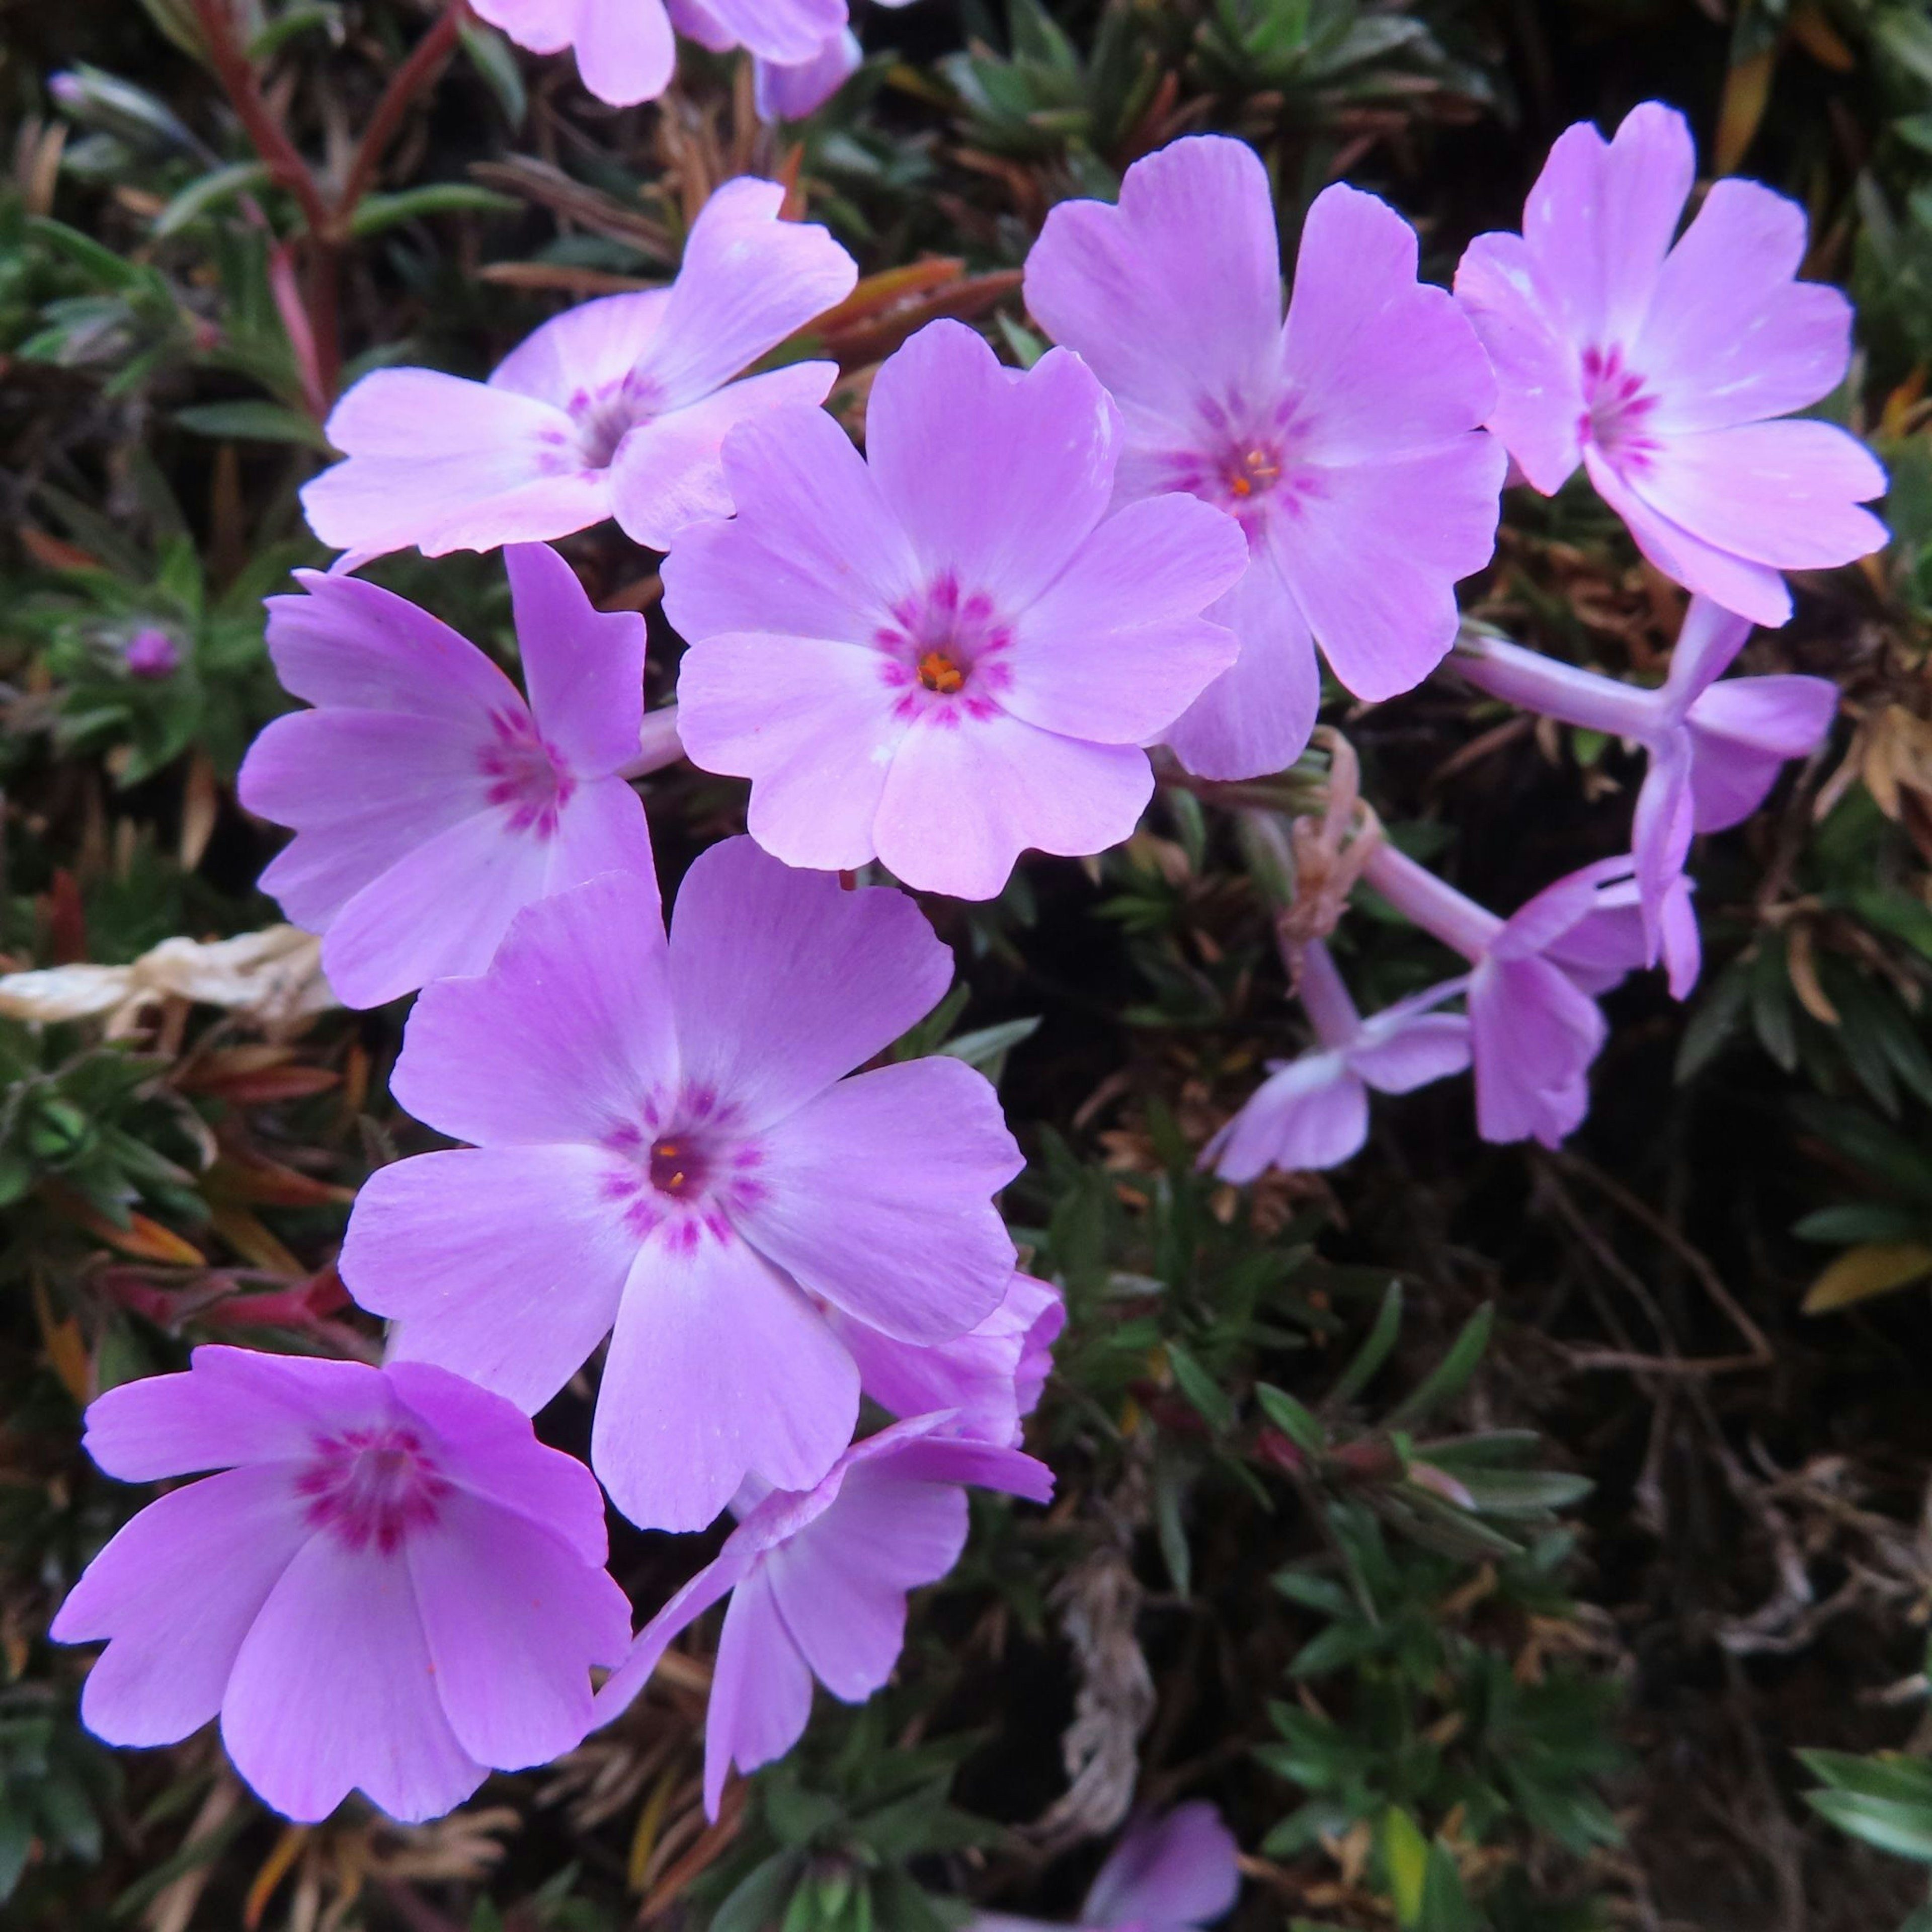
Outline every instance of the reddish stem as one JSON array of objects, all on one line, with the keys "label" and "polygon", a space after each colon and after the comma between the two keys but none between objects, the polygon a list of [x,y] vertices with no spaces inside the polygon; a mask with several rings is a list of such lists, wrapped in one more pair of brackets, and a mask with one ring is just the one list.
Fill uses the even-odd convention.
[{"label": "reddish stem", "polygon": [[269,170],[271,178],[294,195],[314,235],[320,238],[330,225],[331,212],[315,177],[263,95],[254,66],[236,38],[226,0],[194,0],[196,14],[218,76],[248,135]]},{"label": "reddish stem", "polygon": [[450,4],[418,42],[385,91],[354,152],[337,206],[338,218],[345,222],[373,182],[381,156],[413,98],[430,83],[454,49],[468,10],[464,0],[451,0]]}]

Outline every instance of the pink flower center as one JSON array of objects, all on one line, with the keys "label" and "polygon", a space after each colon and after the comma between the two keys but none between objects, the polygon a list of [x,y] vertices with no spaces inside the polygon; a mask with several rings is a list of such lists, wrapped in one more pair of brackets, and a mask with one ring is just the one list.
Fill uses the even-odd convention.
[{"label": "pink flower center", "polygon": [[922,592],[904,599],[890,609],[891,622],[875,631],[873,641],[881,654],[881,677],[898,694],[894,714],[904,720],[925,715],[939,723],[956,724],[963,718],[983,719],[998,712],[996,694],[1010,683],[1011,627],[1000,619],[991,598],[982,591],[963,594],[956,577],[946,572]]},{"label": "pink flower center", "polygon": [[579,390],[572,395],[567,407],[575,433],[575,453],[584,468],[594,470],[608,469],[626,434],[656,414],[655,390],[649,380],[632,374],[593,392]]},{"label": "pink flower center", "polygon": [[575,782],[560,756],[537,733],[529,716],[500,711],[490,715],[494,740],[478,751],[478,765],[488,782],[486,795],[490,802],[507,812],[510,830],[533,832],[544,839],[556,835],[561,812],[575,790]]},{"label": "pink flower center", "polygon": [[1660,400],[1654,392],[1647,392],[1642,376],[1624,364],[1622,348],[1613,346],[1606,352],[1594,347],[1585,350],[1580,362],[1585,410],[1579,424],[1579,436],[1586,444],[1593,444],[1619,466],[1642,468],[1658,446],[1647,425]]},{"label": "pink flower center", "polygon": [[328,1531],[353,1550],[374,1546],[384,1555],[393,1554],[409,1533],[434,1526],[452,1486],[416,1430],[400,1424],[349,1430],[317,1442],[313,1457],[296,1479],[298,1492],[307,1499],[307,1520],[316,1528]]},{"label": "pink flower center", "polygon": [[754,1206],[765,1192],[756,1174],[764,1158],[760,1145],[737,1130],[731,1110],[710,1088],[687,1088],[667,1106],[652,1096],[640,1106],[638,1120],[616,1125],[603,1136],[603,1145],[622,1159],[610,1166],[600,1185],[603,1196],[620,1210],[627,1230],[640,1242],[662,1228],[674,1244],[689,1248],[706,1230],[722,1240],[731,1235],[730,1214]]},{"label": "pink flower center", "polygon": [[659,1192],[676,1199],[693,1198],[704,1192],[710,1169],[704,1149],[686,1134],[664,1136],[652,1144],[649,1150],[648,1173],[651,1184]]},{"label": "pink flower center", "polygon": [[1292,512],[1316,486],[1312,473],[1297,469],[1292,455],[1297,438],[1294,399],[1285,396],[1270,405],[1257,406],[1240,398],[1226,405],[1208,399],[1198,404],[1197,432],[1191,448],[1168,453],[1162,460],[1166,487],[1194,494],[1236,518],[1251,536],[1271,514]]}]

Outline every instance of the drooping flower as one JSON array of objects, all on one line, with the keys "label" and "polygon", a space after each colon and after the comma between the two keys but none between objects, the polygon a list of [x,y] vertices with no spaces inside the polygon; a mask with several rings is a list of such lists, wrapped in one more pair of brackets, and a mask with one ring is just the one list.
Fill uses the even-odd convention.
[{"label": "drooping flower", "polygon": [[1466,992],[1480,1135],[1499,1143],[1532,1137],[1553,1148],[1580,1123],[1588,1107],[1588,1071],[1606,1034],[1596,998],[1642,961],[1643,941],[1628,857],[1604,860],[1564,877],[1528,901],[1504,921],[1384,842],[1369,858],[1361,876],[1402,914],[1471,962]]},{"label": "drooping flower", "polygon": [[886,888],[844,892],[834,877],[790,871],[742,837],[710,848],[683,880],[668,944],[648,886],[614,873],[529,907],[514,921],[487,974],[428,988],[412,1012],[392,1090],[417,1118],[472,1147],[424,1154],[378,1169],[357,1197],[340,1261],[343,1278],[362,1306],[398,1321],[392,1354],[440,1362],[536,1410],[612,1334],[592,1432],[592,1461],[617,1507],[640,1526],[691,1531],[711,1522],[748,1474],[794,1491],[818,1484],[849,1441],[857,1417],[859,1372],[819,1306],[825,1302],[898,1340],[929,1345],[962,1335],[998,1306],[1015,1268],[1015,1250],[991,1198],[1022,1165],[990,1084],[963,1062],[943,1056],[899,1063],[844,1079],[932,1007],[951,978],[952,958],[910,899]]},{"label": "drooping flower", "polygon": [[[1837,706],[1837,688],[1828,680],[1793,674],[1718,681],[1743,647],[1752,625],[1700,595],[1689,604],[1664,686],[1650,690],[1612,680],[1490,637],[1468,637],[1454,662],[1457,672],[1484,692],[1529,710],[1644,746],[1649,758],[1635,809],[1632,842],[1647,964],[1654,964],[1664,950],[1664,926],[1694,834],[1735,826],[1759,807],[1785,760],[1809,754],[1828,730]],[[1671,992],[1683,998],[1696,979],[1696,953],[1679,948],[1671,966]]]},{"label": "drooping flower", "polygon": [[984,340],[956,322],[925,328],[880,368],[869,400],[865,460],[823,412],[793,409],[741,426],[724,452],[737,518],[687,532],[665,568],[666,611],[691,644],[680,672],[680,733],[694,763],[752,780],[749,830],[765,848],[794,866],[851,868],[877,857],[909,885],[981,899],[1000,891],[1022,848],[1087,855],[1128,836],[1153,790],[1146,744],[1233,658],[1233,636],[1198,615],[1243,568],[1246,550],[1232,520],[1190,496],[1168,494],[1108,515],[1120,416],[1077,357],[1052,351],[1025,374],[1001,367]]},{"label": "drooping flower", "polygon": [[898,1340],[832,1309],[826,1317],[855,1360],[863,1394],[899,1418],[950,1411],[949,1432],[1013,1448],[1022,1442],[1023,1419],[1036,1407],[1052,1364],[1052,1348],[1064,1326],[1066,1312],[1059,1293],[1051,1284],[1016,1271],[999,1306],[976,1328],[954,1340],[922,1347]]},{"label": "drooping flower", "polygon": [[406,1822],[440,1816],[469,1797],[490,1770],[540,1765],[575,1747],[591,1723],[590,1667],[620,1662],[629,1640],[629,1605],[607,1574],[603,1500],[586,1468],[540,1443],[514,1406],[434,1366],[279,1357],[226,1347],[200,1347],[188,1371],[120,1384],[88,1408],[86,1446],[103,1470],[130,1483],[221,1471],[162,1496],[126,1524],[91,1564],[57,1614],[50,1634],[62,1643],[109,1640],[82,1694],[84,1721],[110,1743],[148,1747],[177,1742],[216,1717],[235,1767],[266,1804],[304,1822],[326,1818],[353,1788]]},{"label": "drooping flower", "polygon": [[[310,481],[301,494],[310,526],[321,541],[362,560],[412,545],[429,555],[558,538],[613,516],[634,541],[660,550],[689,522],[730,514],[718,451],[732,425],[781,406],[821,403],[837,373],[829,362],[798,362],[748,377],[745,370],[854,287],[856,266],[823,227],[779,219],[784,190],[777,183],[742,177],[718,187],[692,225],[680,274],[670,288],[602,298],[568,310],[538,329],[482,383],[422,368],[380,369],[362,378],[338,404],[325,428],[346,459]],[[612,0],[611,11],[634,16],[635,0]]]},{"label": "drooping flower", "polygon": [[1447,292],[1418,283],[1414,232],[1380,200],[1340,184],[1325,189],[1309,211],[1284,322],[1278,238],[1268,173],[1250,148],[1223,136],[1187,136],[1128,170],[1118,205],[1067,201],[1053,209],[1025,265],[1026,303],[1054,340],[1077,351],[1108,387],[1125,416],[1127,450],[1116,482],[1119,500],[1186,490],[1235,515],[1246,532],[1253,562],[1211,615],[1238,633],[1240,658],[1163,736],[1191,770],[1232,779],[1283,769],[1307,743],[1319,699],[1317,644],[1343,685],[1359,698],[1384,699],[1416,686],[1450,648],[1457,628],[1454,583],[1484,567],[1493,550],[1504,452],[1480,426],[1494,406],[1496,382],[1472,330]]},{"label": "drooping flower", "polygon": [[742,1518],[716,1559],[689,1581],[638,1634],[628,1656],[597,1694],[596,1721],[613,1720],[640,1694],[670,1641],[706,1609],[730,1594],[712,1678],[706,1730],[704,1795],[707,1814],[715,1820],[729,1768],[746,1773],[788,1752],[806,1726],[814,1677],[842,1702],[862,1702],[885,1684],[903,1646],[908,1591],[943,1578],[956,1563],[968,1533],[968,1484],[1047,1502],[1053,1492],[1052,1472],[1018,1450],[941,1434],[945,1418],[927,1416],[901,1422],[854,1444],[804,1493],[752,1486],[733,1505]]},{"label": "drooping flower", "polygon": [[[767,122],[805,118],[831,97],[861,63],[862,50],[849,22],[844,1],[814,4],[802,14],[773,8],[772,0],[764,0],[755,14],[749,14],[742,0],[734,8],[716,8],[706,0],[668,0],[671,21],[680,33],[720,55],[742,46],[752,51],[754,106],[760,119]],[[768,13],[782,25],[781,35],[761,32],[755,40],[738,31],[747,20]],[[809,31],[818,31],[820,38],[808,53],[798,51]],[[897,7],[908,0],[880,0],[880,4]],[[776,55],[766,51],[782,42],[783,50]]]},{"label": "drooping flower", "polygon": [[[1142,1817],[1129,1826],[1094,1880],[1071,1932],[1202,1932],[1232,1910],[1239,1892],[1238,1846],[1213,1805],[1196,1800],[1163,1815]],[[1047,1922],[992,1913],[970,1921],[967,1932],[1063,1932]]]},{"label": "drooping flower", "polygon": [[1479,236],[1460,266],[1455,288],[1496,364],[1502,392],[1490,424],[1534,488],[1552,494],[1580,464],[1648,558],[1669,577],[1761,624],[1782,625],[1792,610],[1782,572],[1849,563],[1886,542],[1886,528],[1859,504],[1884,493],[1884,471],[1857,440],[1828,422],[1780,419],[1827,395],[1844,378],[1850,353],[1851,308],[1838,290],[1795,280],[1806,249],[1804,210],[1758,183],[1727,178],[1714,183],[1690,226],[1672,243],[1696,173],[1694,140],[1681,114],[1652,101],[1632,110],[1609,142],[1589,123],[1574,124],[1559,137],[1528,199],[1522,233]]},{"label": "drooping flower", "polygon": [[1317,939],[1305,944],[1298,990],[1318,1044],[1292,1061],[1269,1063],[1270,1077],[1207,1144],[1200,1161],[1228,1180],[1245,1184],[1270,1168],[1291,1172],[1332,1168],[1352,1156],[1366,1141],[1369,1118],[1368,1092],[1405,1093],[1466,1070],[1470,1064],[1469,1023],[1466,1016],[1434,1010],[1463,988],[1454,981],[1384,1009],[1365,1021],[1358,1014],[1325,946]]},{"label": "drooping flower", "polygon": [[639,762],[646,625],[635,613],[598,614],[564,560],[544,545],[515,545],[505,553],[529,698],[478,648],[403,598],[352,578],[298,572],[304,594],[268,599],[268,645],[284,685],[316,707],[272,721],[251,747],[238,778],[245,807],[297,832],[261,877],[292,921],[324,936],[322,963],[338,998],[354,1007],[380,1004],[442,976],[482,971],[515,913],[529,902],[611,869],[631,871],[656,890],[645,809],[622,773]]}]

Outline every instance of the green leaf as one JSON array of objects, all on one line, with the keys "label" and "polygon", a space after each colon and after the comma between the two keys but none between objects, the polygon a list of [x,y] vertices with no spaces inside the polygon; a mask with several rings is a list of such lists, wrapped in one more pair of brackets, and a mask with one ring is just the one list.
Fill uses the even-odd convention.
[{"label": "green leaf", "polygon": [[177,194],[155,219],[153,232],[159,238],[173,235],[222,202],[269,184],[270,173],[265,164],[256,161],[230,164],[202,176]]},{"label": "green leaf", "polygon": [[1166,1352],[1177,1382],[1190,1402],[1217,1433],[1226,1433],[1234,1427],[1237,1414],[1233,1402],[1191,1354],[1178,1343],[1169,1342]]},{"label": "green leaf", "polygon": [[505,36],[466,13],[458,33],[463,52],[494,93],[512,130],[521,130],[527,114],[527,94],[516,57]]},{"label": "green leaf", "polygon": [[708,1932],[765,1932],[782,1904],[789,1895],[801,1866],[796,1852],[788,1850],[774,1854],[758,1866],[736,1886],[711,1916]]},{"label": "green leaf", "polygon": [[1486,1348],[1494,1323],[1494,1304],[1486,1304],[1468,1321],[1442,1362],[1386,1418],[1386,1426],[1393,1429],[1410,1426],[1458,1395],[1469,1381]]},{"label": "green leaf", "polygon": [[1328,1403],[1338,1408],[1352,1401],[1361,1392],[1387,1359],[1398,1338],[1402,1311],[1402,1293],[1400,1282],[1391,1282],[1382,1300],[1373,1329],[1329,1394]]},{"label": "green leaf", "polygon": [[1851,1835],[1900,1857],[1932,1864],[1932,1804],[1904,1802],[1871,1797],[1850,1791],[1830,1790],[1805,1792],[1806,1801],[1827,1820]]},{"label": "green leaf", "polygon": [[1388,1880],[1398,1924],[1405,1928],[1415,1926],[1421,1915],[1431,1848],[1416,1822],[1401,1808],[1391,1806],[1384,1813],[1377,1834],[1377,1846]]},{"label": "green leaf", "polygon": [[1315,1414],[1297,1399],[1273,1384],[1256,1384],[1255,1394],[1268,1418],[1306,1455],[1316,1456],[1324,1453],[1328,1444],[1328,1432]]},{"label": "green leaf", "polygon": [[175,412],[176,422],[194,433],[214,439],[291,443],[323,452],[331,448],[320,424],[298,411],[266,400],[246,399],[185,406]]},{"label": "green leaf", "polygon": [[1897,1754],[1882,1754],[1868,1756],[1823,1750],[1800,1750],[1796,1754],[1808,1768],[1832,1788],[1886,1801],[1932,1807],[1932,1760]]},{"label": "green leaf", "polygon": [[348,223],[350,233],[358,238],[367,238],[412,220],[434,215],[460,212],[514,212],[524,206],[520,200],[472,184],[440,182],[391,193],[371,193],[359,201]]}]

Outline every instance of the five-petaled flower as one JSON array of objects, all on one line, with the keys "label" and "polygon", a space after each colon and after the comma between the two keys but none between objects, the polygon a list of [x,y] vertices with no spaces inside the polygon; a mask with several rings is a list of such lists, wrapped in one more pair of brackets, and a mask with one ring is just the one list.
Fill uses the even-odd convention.
[{"label": "five-petaled flower", "polygon": [[239,796],[250,811],[296,829],[296,837],[262,875],[294,922],[324,935],[322,962],[337,995],[352,1006],[376,1006],[442,976],[482,971],[517,910],[536,899],[613,869],[655,880],[644,806],[622,773],[639,758],[646,627],[637,614],[596,613],[566,563],[548,547],[527,544],[506,552],[529,700],[480,650],[404,598],[352,578],[298,572],[304,594],[268,599],[268,645],[284,685],[316,707],[272,721],[252,746],[239,776]]},{"label": "five-petaled flower", "polygon": [[662,550],[688,523],[730,513],[718,452],[733,425],[782,406],[821,403],[836,375],[835,364],[805,361],[748,376],[747,368],[853,290],[856,266],[822,226],[781,220],[784,188],[770,182],[740,177],[717,188],[692,224],[679,277],[669,289],[604,297],[570,310],[538,329],[482,383],[419,368],[376,370],[341,398],[325,428],[345,458],[304,486],[302,501],[316,536],[362,560],[413,545],[428,555],[562,537],[614,515],[631,538]]},{"label": "five-petaled flower", "polygon": [[639,1634],[630,1654],[597,1694],[597,1721],[617,1717],[643,1689],[670,1642],[710,1606],[730,1594],[713,1675],[706,1730],[704,1800],[713,1820],[730,1766],[747,1772],[785,1754],[805,1730],[814,1677],[844,1702],[862,1702],[886,1682],[903,1645],[908,1591],[946,1576],[964,1548],[969,1521],[964,1485],[1000,1490],[1042,1503],[1051,1499],[1054,1479],[1046,1466],[1014,1449],[944,1434],[945,1417],[925,1416],[901,1422],[852,1445],[808,1491],[794,1493],[753,1484],[734,1504],[742,1519],[716,1558],[680,1590]]},{"label": "five-petaled flower", "polygon": [[1522,233],[1478,236],[1459,267],[1455,288],[1496,365],[1502,392],[1490,424],[1534,488],[1552,494],[1580,464],[1649,560],[1674,580],[1762,624],[1782,625],[1792,610],[1782,572],[1849,563],[1886,542],[1884,525],[1859,505],[1885,491],[1883,470],[1855,437],[1825,422],[1774,420],[1820,400],[1844,379],[1850,353],[1851,307],[1838,290],[1795,280],[1805,250],[1804,211],[1760,184],[1728,178],[1715,182],[1682,237],[1672,240],[1694,179],[1695,146],[1682,116],[1654,101],[1632,110],[1609,142],[1588,122],[1561,135],[1528,198]]},{"label": "five-petaled flower", "polygon": [[989,1083],[958,1059],[934,1056],[842,1078],[881,1051],[938,1001],[952,976],[952,958],[910,898],[882,887],[844,892],[832,875],[789,870],[741,838],[710,848],[685,877],[668,943],[648,886],[614,874],[541,902],[518,916],[487,974],[436,982],[418,999],[392,1088],[418,1118],[472,1147],[421,1155],[378,1170],[357,1197],[340,1266],[362,1305],[399,1322],[393,1354],[439,1361],[533,1409],[550,1399],[614,1328],[592,1428],[592,1462],[619,1508],[642,1526],[696,1530],[714,1519],[748,1474],[783,1489],[810,1490],[848,1443],[857,1417],[860,1375],[820,1303],[902,1341],[931,1345],[964,1334],[998,1306],[1012,1275],[1016,1251],[991,1197],[1022,1165]]},{"label": "five-petaled flower", "polygon": [[1339,184],[1325,189],[1309,211],[1284,321],[1279,244],[1267,171],[1246,144],[1221,136],[1188,136],[1138,162],[1126,173],[1118,206],[1070,200],[1054,208],[1025,265],[1027,304],[1055,340],[1078,352],[1107,386],[1125,417],[1127,448],[1116,482],[1121,501],[1174,490],[1190,491],[1236,516],[1246,532],[1253,562],[1210,615],[1239,634],[1240,658],[1163,735],[1192,770],[1213,778],[1237,778],[1284,769],[1306,745],[1319,701],[1316,644],[1344,686],[1360,698],[1384,699],[1416,686],[1450,649],[1458,628],[1454,584],[1486,565],[1492,552],[1505,454],[1480,426],[1494,405],[1496,382],[1472,330],[1447,292],[1418,283],[1414,231],[1379,199]]},{"label": "five-petaled flower", "polygon": [[879,370],[868,405],[866,459],[823,412],[793,409],[740,427],[724,452],[737,518],[687,532],[665,566],[665,610],[692,644],[680,672],[680,734],[694,763],[753,780],[748,828],[764,848],[792,865],[854,868],[877,856],[908,885],[982,899],[1000,891],[1022,848],[1084,856],[1126,838],[1153,791],[1145,743],[1159,734],[1235,654],[1233,635],[1199,615],[1244,567],[1245,546],[1233,520],[1190,496],[1168,494],[1108,514],[1120,448],[1120,413],[1078,358],[1056,350],[1024,374],[1000,367],[985,340],[956,322],[923,328]]},{"label": "five-petaled flower", "polygon": [[82,1691],[82,1715],[96,1734],[121,1745],[172,1744],[216,1717],[236,1767],[266,1804],[299,1821],[326,1818],[354,1787],[398,1820],[416,1821],[444,1814],[471,1795],[490,1770],[543,1764],[576,1746],[592,1721],[591,1668],[620,1664],[629,1641],[629,1604],[607,1574],[603,1499],[582,1464],[536,1442],[528,1420],[511,1404],[430,1364],[367,1365],[204,1346],[187,1372],[154,1376],[111,1389],[88,1409],[86,1448],[107,1473],[134,1482],[220,1471],[160,1497],[124,1526],[91,1564],[56,1616],[50,1634],[63,1643],[109,1640]]}]

